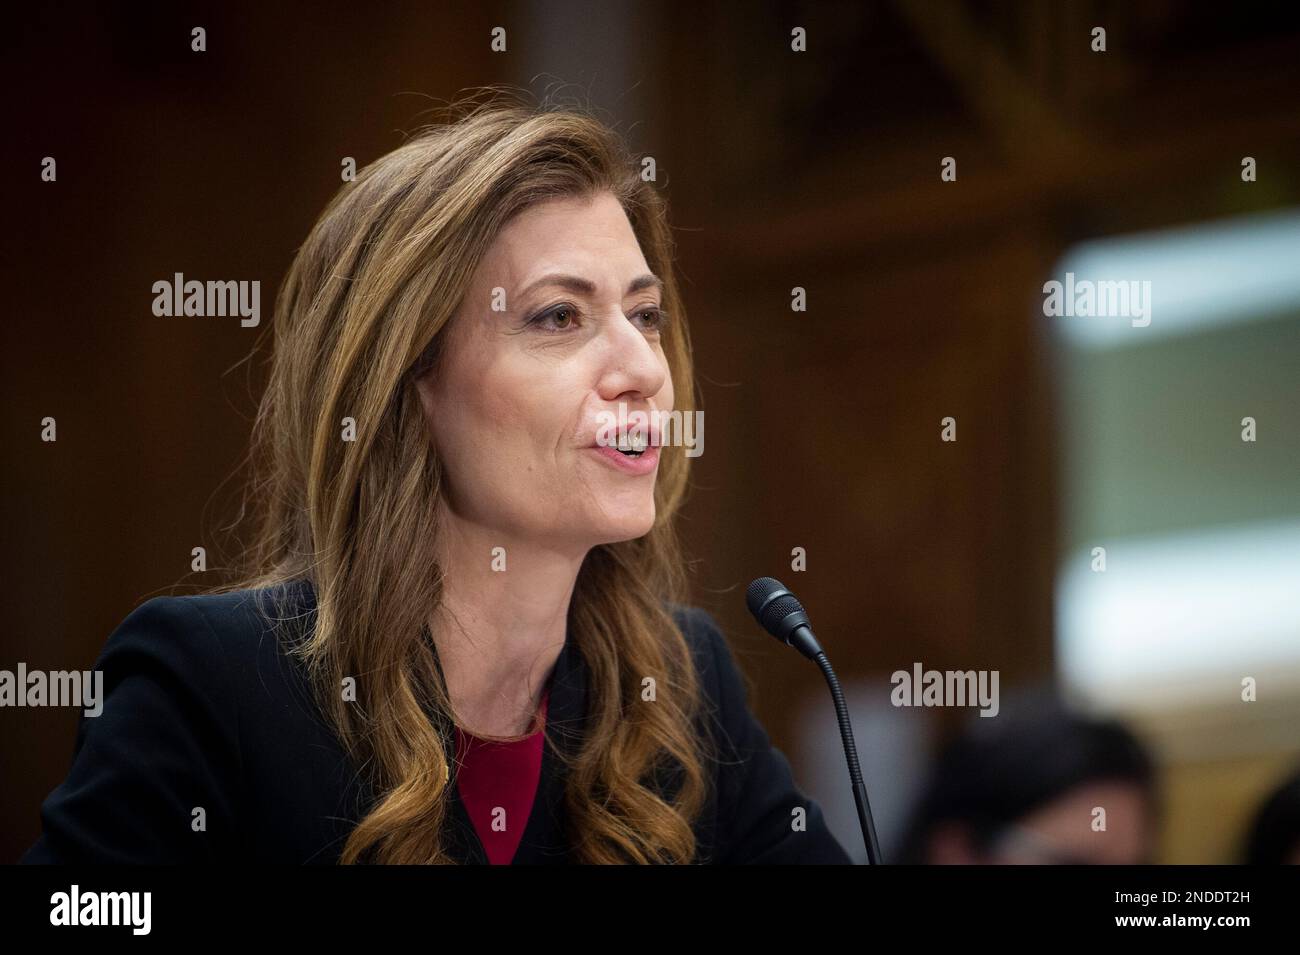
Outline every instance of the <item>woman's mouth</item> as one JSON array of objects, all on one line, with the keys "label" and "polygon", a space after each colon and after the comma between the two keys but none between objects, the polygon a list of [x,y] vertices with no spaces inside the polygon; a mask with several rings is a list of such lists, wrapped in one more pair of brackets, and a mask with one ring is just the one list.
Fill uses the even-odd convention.
[{"label": "woman's mouth", "polygon": [[644,475],[655,471],[659,457],[659,446],[650,445],[639,451],[630,445],[625,451],[613,446],[595,446],[587,449],[618,470],[631,475]]}]

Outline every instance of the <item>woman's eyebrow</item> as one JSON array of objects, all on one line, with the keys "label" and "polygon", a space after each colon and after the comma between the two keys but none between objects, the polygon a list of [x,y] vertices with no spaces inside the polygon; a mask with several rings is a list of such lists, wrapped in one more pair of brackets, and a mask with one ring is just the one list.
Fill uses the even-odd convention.
[{"label": "woman's eyebrow", "polygon": [[[556,285],[577,293],[590,296],[596,294],[597,288],[595,283],[579,276],[557,273],[543,276],[532,283],[519,293],[521,298],[538,288],[547,285]],[[632,279],[624,295],[630,295],[647,288],[662,289],[664,282],[650,272]]]}]

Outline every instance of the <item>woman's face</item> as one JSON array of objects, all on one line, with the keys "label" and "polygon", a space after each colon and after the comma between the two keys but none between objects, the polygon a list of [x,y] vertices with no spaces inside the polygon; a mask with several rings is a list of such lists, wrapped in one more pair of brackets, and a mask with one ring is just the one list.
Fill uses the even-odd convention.
[{"label": "woman's face", "polygon": [[445,469],[447,502],[456,517],[510,540],[532,541],[579,553],[595,545],[640,537],[649,531],[655,518],[654,490],[659,448],[652,446],[636,459],[596,445],[604,412],[617,416],[622,401],[628,415],[673,409],[673,385],[661,342],[662,298],[627,217],[613,194],[603,192],[594,199],[552,199],[527,208],[504,227],[478,268],[469,291],[450,325],[441,375],[427,376],[418,387],[432,438]]}]

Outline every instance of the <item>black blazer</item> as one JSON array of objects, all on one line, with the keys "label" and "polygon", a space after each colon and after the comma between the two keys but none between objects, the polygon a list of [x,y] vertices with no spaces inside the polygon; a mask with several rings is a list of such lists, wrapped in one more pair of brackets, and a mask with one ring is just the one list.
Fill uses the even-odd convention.
[{"label": "black blazer", "polygon": [[[103,711],[95,718],[80,715],[71,772],[41,806],[42,835],[20,860],[25,863],[162,863],[231,862],[333,864],[373,797],[319,713],[298,660],[287,654],[246,590],[217,595],[153,598],[140,606],[112,633],[95,666],[104,672]],[[712,732],[724,755],[713,768],[717,794],[695,825],[698,847],[696,863],[850,863],[848,856],[826,827],[821,808],[796,787],[789,764],[747,707],[744,685],[724,637],[709,614],[697,608],[673,607],[673,614],[690,643],[708,700],[702,732]],[[537,796],[514,860],[516,864],[569,863],[564,831],[562,768],[548,743],[544,750]],[[582,740],[587,668],[571,639],[562,649],[551,677],[548,723],[567,752]],[[462,863],[487,864],[485,853],[454,785],[446,841],[448,851]],[[315,601],[312,585],[300,581],[285,587],[309,626],[314,625]],[[206,811],[206,831],[191,831],[195,806]],[[806,808],[806,829],[793,830],[792,809]]]}]

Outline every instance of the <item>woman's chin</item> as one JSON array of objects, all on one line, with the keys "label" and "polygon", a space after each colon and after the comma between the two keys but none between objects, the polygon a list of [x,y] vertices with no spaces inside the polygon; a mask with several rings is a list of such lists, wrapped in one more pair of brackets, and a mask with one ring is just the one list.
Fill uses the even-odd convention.
[{"label": "woman's chin", "polygon": [[601,526],[594,529],[594,535],[602,543],[614,543],[643,537],[653,528],[655,513],[653,504],[644,513],[635,516],[629,515],[622,516],[619,520],[603,522]]}]

